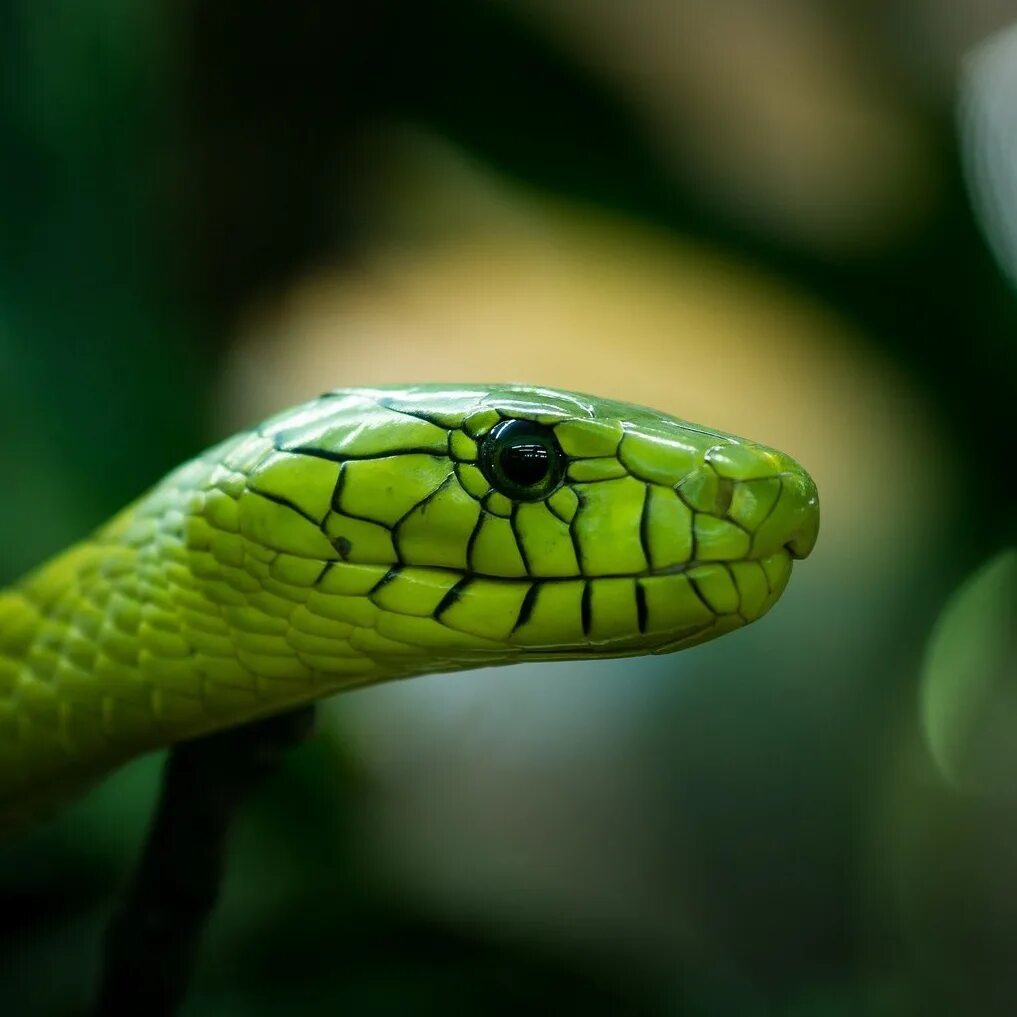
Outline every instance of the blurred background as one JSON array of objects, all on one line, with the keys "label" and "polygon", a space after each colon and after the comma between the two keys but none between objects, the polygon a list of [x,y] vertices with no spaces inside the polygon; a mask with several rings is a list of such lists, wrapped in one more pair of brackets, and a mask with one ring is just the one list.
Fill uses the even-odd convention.
[{"label": "blurred background", "polygon": [[[635,401],[784,448],[814,473],[825,511],[819,546],[765,622],[677,657],[465,673],[367,690],[328,703],[315,741],[300,749],[238,824],[227,887],[206,939],[187,1015],[476,1014],[804,1017],[1017,1013],[1017,577],[1013,407],[1017,394],[1017,59],[1017,3],[1000,0],[548,0],[317,2],[0,1],[0,584],[80,537],[193,452],[277,409],[335,386],[435,380],[521,380]],[[103,925],[140,845],[162,761],[149,757],[125,769],[54,822],[0,849],[0,1012],[11,1017],[83,1014],[94,985]]]}]

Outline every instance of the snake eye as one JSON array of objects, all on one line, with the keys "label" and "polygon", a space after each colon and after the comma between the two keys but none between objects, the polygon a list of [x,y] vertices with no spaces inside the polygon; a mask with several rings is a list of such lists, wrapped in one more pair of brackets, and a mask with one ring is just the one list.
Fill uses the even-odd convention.
[{"label": "snake eye", "polygon": [[560,485],[565,469],[565,457],[551,429],[530,421],[522,420],[507,420],[495,426],[482,442],[479,452],[479,459],[482,472],[492,486],[507,497],[519,501],[537,501],[547,497]]}]

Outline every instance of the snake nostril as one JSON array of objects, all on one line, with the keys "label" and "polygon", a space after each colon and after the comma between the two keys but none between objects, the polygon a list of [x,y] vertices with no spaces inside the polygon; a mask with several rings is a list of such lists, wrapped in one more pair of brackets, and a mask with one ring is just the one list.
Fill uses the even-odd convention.
[{"label": "snake nostril", "polygon": [[713,514],[721,518],[727,516],[730,510],[734,493],[734,482],[731,478],[720,477],[717,481],[715,503]]}]

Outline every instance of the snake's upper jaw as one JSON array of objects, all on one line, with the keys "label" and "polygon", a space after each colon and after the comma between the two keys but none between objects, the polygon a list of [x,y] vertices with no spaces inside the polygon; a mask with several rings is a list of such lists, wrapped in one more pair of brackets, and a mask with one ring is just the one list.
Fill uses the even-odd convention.
[{"label": "snake's upper jaw", "polygon": [[815,484],[806,472],[797,466],[794,470],[783,473],[781,477],[783,490],[776,511],[784,517],[783,524],[792,535],[782,543],[794,559],[804,559],[810,554],[817,542],[820,516],[817,490]]}]

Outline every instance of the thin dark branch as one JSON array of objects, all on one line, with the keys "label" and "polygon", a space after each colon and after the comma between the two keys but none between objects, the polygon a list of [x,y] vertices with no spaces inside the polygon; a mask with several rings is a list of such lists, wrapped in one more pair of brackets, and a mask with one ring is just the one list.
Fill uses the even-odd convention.
[{"label": "thin dark branch", "polygon": [[225,867],[228,832],[242,802],[279,768],[288,750],[305,739],[313,726],[314,707],[310,706],[175,746],[170,752],[164,772],[159,802],[135,875],[109,926],[96,1017],[143,1014],[147,1017],[171,1017],[182,1004],[188,988],[202,932],[217,899]]}]

